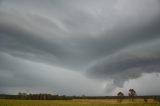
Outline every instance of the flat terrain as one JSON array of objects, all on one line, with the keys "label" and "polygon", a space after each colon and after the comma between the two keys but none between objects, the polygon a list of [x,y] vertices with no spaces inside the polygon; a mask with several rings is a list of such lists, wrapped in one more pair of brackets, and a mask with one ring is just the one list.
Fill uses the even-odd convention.
[{"label": "flat terrain", "polygon": [[134,100],[136,101],[132,102],[129,100],[125,100],[121,103],[118,103],[117,100],[109,100],[105,99],[97,100],[90,100],[85,99],[83,100],[81,99],[77,100],[79,99],[73,100],[2,100],[1,98],[0,102],[0,106],[160,106],[160,103],[156,102],[155,102],[152,100],[148,100],[148,102],[146,103],[142,100],[138,99],[140,100]]}]

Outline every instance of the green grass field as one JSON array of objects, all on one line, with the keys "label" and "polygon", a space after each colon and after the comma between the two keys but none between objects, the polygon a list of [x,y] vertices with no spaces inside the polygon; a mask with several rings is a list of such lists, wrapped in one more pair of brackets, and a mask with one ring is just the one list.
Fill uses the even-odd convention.
[{"label": "green grass field", "polygon": [[127,100],[125,100],[121,103],[119,103],[115,100],[108,100],[102,99],[104,100],[0,100],[0,106],[160,106],[160,103],[152,101],[153,100],[150,100],[146,103],[142,101],[144,100],[136,100],[133,102],[131,102]]}]

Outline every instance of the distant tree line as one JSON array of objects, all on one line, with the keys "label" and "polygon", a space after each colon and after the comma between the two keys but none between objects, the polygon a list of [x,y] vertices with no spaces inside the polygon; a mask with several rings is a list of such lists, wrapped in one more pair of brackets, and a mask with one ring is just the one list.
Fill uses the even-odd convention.
[{"label": "distant tree line", "polygon": [[38,94],[33,94],[21,93],[21,92],[17,94],[19,95],[4,95],[6,94],[0,95],[0,99],[11,99],[26,100],[70,100],[73,99],[64,95],[60,96],[58,95],[46,94],[42,93]]},{"label": "distant tree line", "polygon": [[84,96],[86,95],[79,96],[73,96],[57,95],[49,94],[45,93],[33,94],[32,93],[28,94],[26,93],[20,92],[16,95],[10,95],[4,94],[0,94],[0,99],[10,99],[25,100],[65,100],[80,99],[115,99],[116,101],[116,98],[118,102],[122,102],[125,99],[130,99],[133,103],[134,99],[140,98],[138,99],[144,99],[144,100],[146,103],[148,99],[152,99],[156,101],[156,102],[160,102],[160,96],[137,96],[136,91],[133,89],[129,89],[128,94],[126,97],[123,92],[119,92],[118,91],[117,96]]}]

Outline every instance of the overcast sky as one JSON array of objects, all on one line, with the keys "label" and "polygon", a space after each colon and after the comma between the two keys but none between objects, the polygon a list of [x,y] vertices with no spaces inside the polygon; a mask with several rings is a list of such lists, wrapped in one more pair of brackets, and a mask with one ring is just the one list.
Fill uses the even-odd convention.
[{"label": "overcast sky", "polygon": [[138,95],[153,95],[157,94],[160,95],[160,13],[160,0],[0,0],[0,93],[10,93],[15,94],[18,92],[38,93],[42,92],[55,94],[74,95],[116,95],[117,91],[121,91],[127,94],[129,88],[132,88],[136,90]]}]

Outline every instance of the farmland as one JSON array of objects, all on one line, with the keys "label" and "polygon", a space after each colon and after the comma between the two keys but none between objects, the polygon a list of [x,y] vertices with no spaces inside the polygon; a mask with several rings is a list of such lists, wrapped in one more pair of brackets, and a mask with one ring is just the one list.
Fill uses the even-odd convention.
[{"label": "farmland", "polygon": [[108,99],[110,100],[106,99],[81,99],[65,100],[13,100],[1,99],[0,102],[0,106],[160,106],[160,103],[153,101],[155,100],[149,99],[147,103],[142,100],[144,99],[137,99],[133,102],[132,103],[129,99],[125,99],[122,103],[117,102],[117,100],[115,99]]}]

